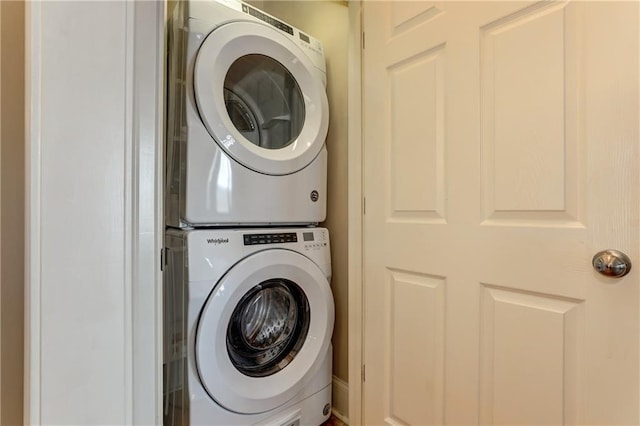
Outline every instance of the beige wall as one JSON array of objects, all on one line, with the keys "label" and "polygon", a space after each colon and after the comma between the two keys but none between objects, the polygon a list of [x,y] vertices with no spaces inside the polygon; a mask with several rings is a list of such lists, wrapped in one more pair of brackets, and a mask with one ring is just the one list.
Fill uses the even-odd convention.
[{"label": "beige wall", "polygon": [[22,424],[23,405],[23,379],[24,277],[24,144],[24,3],[20,1],[0,1],[0,201],[0,360],[0,425],[15,425]]},{"label": "beige wall", "polygon": [[[327,140],[328,157],[328,204],[327,219],[324,225],[330,230],[333,277],[332,286],[336,308],[336,320],[333,338],[334,350],[333,367],[334,375],[343,382],[348,382],[348,249],[347,178],[348,131],[347,124],[347,57],[349,21],[347,2],[326,0],[310,1],[281,1],[270,0],[262,2],[251,2],[267,12],[297,27],[322,41],[325,49],[327,68],[328,93],[330,114],[330,122]],[[346,415],[346,409],[336,406]],[[334,395],[341,390],[334,387]],[[340,403],[334,399],[334,404]]]}]

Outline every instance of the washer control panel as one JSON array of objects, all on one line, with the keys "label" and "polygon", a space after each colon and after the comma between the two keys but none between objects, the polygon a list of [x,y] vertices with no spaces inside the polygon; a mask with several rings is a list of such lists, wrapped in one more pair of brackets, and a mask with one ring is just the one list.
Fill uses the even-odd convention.
[{"label": "washer control panel", "polygon": [[302,235],[304,244],[304,250],[319,250],[327,246],[326,236],[323,231],[302,231]]},{"label": "washer control panel", "polygon": [[325,230],[301,230],[297,232],[289,232],[267,233],[263,232],[257,233],[243,234],[243,243],[245,246],[279,244],[298,243],[305,250],[319,250],[328,247],[328,239]]},{"label": "washer control panel", "polygon": [[290,243],[294,243],[298,242],[297,233],[293,232],[289,233],[269,233],[247,234],[243,235],[243,241],[245,246],[249,245],[268,244]]}]

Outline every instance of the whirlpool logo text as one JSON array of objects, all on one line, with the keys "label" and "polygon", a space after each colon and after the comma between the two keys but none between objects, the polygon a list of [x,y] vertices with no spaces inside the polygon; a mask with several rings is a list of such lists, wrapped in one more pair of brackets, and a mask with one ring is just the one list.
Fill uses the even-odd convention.
[{"label": "whirlpool logo text", "polygon": [[208,244],[212,244],[216,245],[225,244],[229,242],[229,239],[227,238],[208,238],[207,241]]}]

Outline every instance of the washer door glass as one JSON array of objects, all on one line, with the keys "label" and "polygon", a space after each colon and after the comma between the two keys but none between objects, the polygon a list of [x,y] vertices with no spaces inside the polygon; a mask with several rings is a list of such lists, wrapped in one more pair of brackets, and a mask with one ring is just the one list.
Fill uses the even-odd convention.
[{"label": "washer door glass", "polygon": [[307,335],[310,317],[309,303],[304,293],[298,285],[287,279],[270,279],[256,286],[244,295],[232,314],[227,331],[227,349],[233,365],[243,374],[253,377],[265,377],[282,370],[293,360],[299,351]]},{"label": "washer door glass", "polygon": [[295,173],[310,164],[322,150],[327,135],[329,114],[323,71],[316,67],[305,51],[280,31],[260,23],[240,21],[224,24],[210,32],[198,50],[193,70],[193,91],[200,118],[207,131],[223,151],[237,162],[252,170],[269,175],[283,175]]},{"label": "washer door glass", "polygon": [[300,88],[291,73],[277,61],[265,55],[253,54],[240,57],[229,68],[224,83],[224,93],[227,112],[236,129],[251,143],[262,148],[271,149],[280,149],[289,145],[300,135],[305,117],[304,102]]}]

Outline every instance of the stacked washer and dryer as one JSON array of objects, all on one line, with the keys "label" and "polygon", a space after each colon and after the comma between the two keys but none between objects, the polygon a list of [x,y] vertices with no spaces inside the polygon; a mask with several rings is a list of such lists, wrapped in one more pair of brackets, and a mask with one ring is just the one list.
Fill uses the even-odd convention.
[{"label": "stacked washer and dryer", "polygon": [[330,416],[334,305],[330,288],[331,270],[328,230],[316,227],[326,216],[327,155],[325,145],[328,123],[325,62],[322,44],[308,34],[238,0],[179,1],[169,26],[167,143],[165,205],[167,226],[164,255],[164,425],[168,426],[264,424],[278,426],[319,425]]}]

